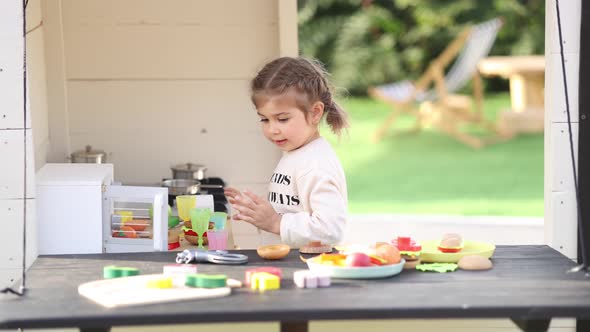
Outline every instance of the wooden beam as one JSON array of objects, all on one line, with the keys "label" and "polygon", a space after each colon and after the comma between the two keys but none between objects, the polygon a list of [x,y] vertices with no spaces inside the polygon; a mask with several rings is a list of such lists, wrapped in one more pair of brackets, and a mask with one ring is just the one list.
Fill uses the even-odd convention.
[{"label": "wooden beam", "polygon": [[[580,263],[583,257],[590,258],[590,94],[586,93],[579,93],[579,121],[578,154],[579,158],[578,163],[578,181],[580,201],[581,225],[578,230],[579,237],[578,250],[578,260]],[[590,90],[590,4],[586,1],[582,1],[580,40],[579,87],[580,92]],[[586,252],[581,252],[583,247]],[[575,89],[575,87],[570,87],[570,89]]]}]

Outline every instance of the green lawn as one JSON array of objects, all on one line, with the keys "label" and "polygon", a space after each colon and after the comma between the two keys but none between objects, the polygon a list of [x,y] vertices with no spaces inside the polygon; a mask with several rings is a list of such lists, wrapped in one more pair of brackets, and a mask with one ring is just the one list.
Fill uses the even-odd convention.
[{"label": "green lawn", "polygon": [[[523,135],[507,142],[489,146],[479,150],[474,150],[435,130],[427,130],[415,135],[396,136],[391,135],[378,143],[370,142],[371,134],[389,112],[388,105],[366,98],[348,98],[341,103],[351,116],[351,129],[339,140],[325,128],[322,132],[333,144],[341,160],[347,176],[350,212],[355,214],[368,213],[472,215],[515,216],[543,216],[543,134]],[[486,95],[485,105],[486,114],[491,118],[500,111],[510,107],[509,94]],[[411,126],[411,117],[400,118],[395,128]]]}]

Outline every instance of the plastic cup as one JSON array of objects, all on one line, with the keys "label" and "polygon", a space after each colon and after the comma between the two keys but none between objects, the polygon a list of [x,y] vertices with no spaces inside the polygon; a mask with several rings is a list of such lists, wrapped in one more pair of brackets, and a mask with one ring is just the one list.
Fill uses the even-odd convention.
[{"label": "plastic cup", "polygon": [[198,247],[203,249],[203,237],[204,233],[208,230],[211,213],[210,209],[200,208],[191,208],[190,211],[190,216],[191,220],[192,230],[198,234]]},{"label": "plastic cup", "polygon": [[176,203],[178,211],[179,218],[183,221],[187,221],[191,219],[190,210],[196,206],[196,199],[197,199],[196,195],[180,195],[176,197]]},{"label": "plastic cup", "polygon": [[227,219],[227,213],[223,212],[214,212],[209,220],[215,224],[214,229],[217,230],[221,230],[225,229],[225,227]]},{"label": "plastic cup", "polygon": [[207,232],[209,250],[227,250],[228,234],[229,233],[225,230],[209,230]]}]

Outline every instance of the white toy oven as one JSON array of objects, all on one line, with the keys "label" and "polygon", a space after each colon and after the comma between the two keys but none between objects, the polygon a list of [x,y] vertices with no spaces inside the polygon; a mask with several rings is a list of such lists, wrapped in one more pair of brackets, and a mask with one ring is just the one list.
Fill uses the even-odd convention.
[{"label": "white toy oven", "polygon": [[39,254],[73,254],[162,251],[168,250],[168,189],[161,187],[146,187],[126,186],[113,184],[114,173],[113,164],[73,164],[46,164],[37,172],[36,179],[38,242]]}]

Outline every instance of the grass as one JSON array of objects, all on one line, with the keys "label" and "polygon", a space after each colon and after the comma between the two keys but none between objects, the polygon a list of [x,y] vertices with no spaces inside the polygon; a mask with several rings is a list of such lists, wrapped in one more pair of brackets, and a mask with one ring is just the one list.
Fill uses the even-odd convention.
[{"label": "grass", "polygon": [[[371,135],[390,111],[388,105],[366,98],[349,98],[341,103],[351,116],[351,129],[339,139],[332,135],[326,127],[322,132],[333,145],[340,158],[347,176],[350,214],[375,213],[398,214],[477,215],[506,216],[543,216],[543,134],[522,135],[512,140],[476,150],[462,144],[436,130],[426,130],[414,135],[390,135],[378,143],[371,143]],[[502,110],[510,107],[509,94],[486,95],[485,105],[486,116],[492,118]],[[394,128],[407,127],[413,123],[409,116],[400,118]]]}]

